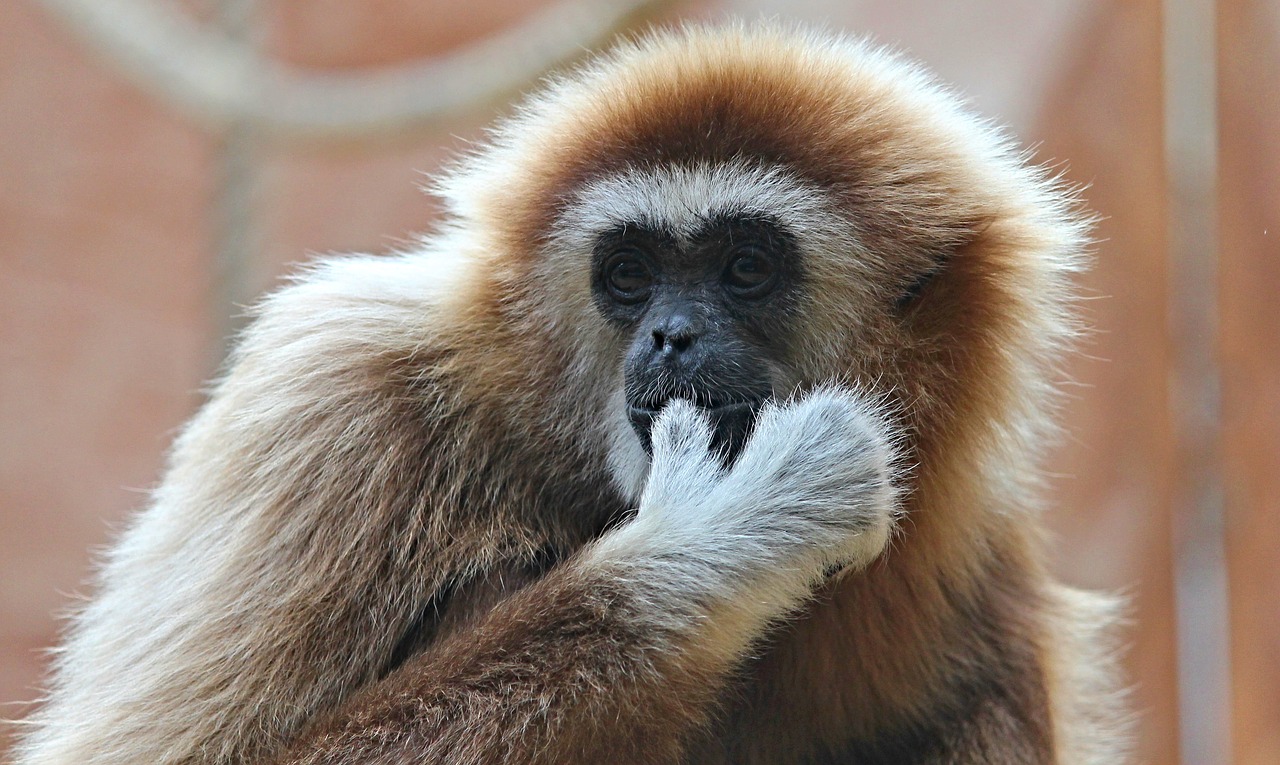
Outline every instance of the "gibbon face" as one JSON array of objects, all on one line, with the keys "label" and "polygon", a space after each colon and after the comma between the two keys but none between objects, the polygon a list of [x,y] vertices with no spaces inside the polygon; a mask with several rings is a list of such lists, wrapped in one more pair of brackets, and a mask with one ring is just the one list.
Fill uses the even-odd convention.
[{"label": "gibbon face", "polygon": [[830,382],[860,386],[900,414],[905,433],[935,433],[938,443],[1008,422],[1041,423],[1046,417],[1029,409],[1041,397],[1056,341],[1068,330],[1066,274],[1083,229],[1063,207],[1063,196],[1012,152],[1004,138],[957,109],[955,99],[910,65],[856,42],[800,35],[767,25],[746,29],[694,29],[628,46],[551,86],[496,132],[493,145],[460,165],[441,185],[461,229],[488,233],[484,246],[494,252],[485,289],[497,297],[495,310],[564,352],[550,379],[579,376],[608,383],[603,400],[573,399],[607,421],[607,450],[620,483],[632,497],[641,485],[650,426],[667,400],[687,397],[713,415],[716,443],[731,458],[744,443],[761,402]]},{"label": "gibbon face", "polygon": [[623,372],[628,418],[649,452],[650,432],[659,412],[674,398],[686,398],[707,411],[715,424],[715,443],[731,459],[744,445],[756,412],[775,392],[774,374],[766,360],[782,357],[792,330],[787,318],[803,289],[799,259],[787,230],[777,221],[762,217],[729,214],[696,222],[687,232],[635,223],[601,235],[594,248],[593,293],[603,317],[619,326],[628,337]]}]

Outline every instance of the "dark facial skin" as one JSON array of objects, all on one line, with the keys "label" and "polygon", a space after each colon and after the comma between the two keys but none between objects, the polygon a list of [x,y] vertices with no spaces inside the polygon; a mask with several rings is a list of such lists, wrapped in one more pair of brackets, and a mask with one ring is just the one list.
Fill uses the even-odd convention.
[{"label": "dark facial skin", "polygon": [[689,241],[681,242],[672,233],[635,223],[601,235],[594,252],[593,291],[599,311],[610,321],[626,329],[630,340],[623,367],[628,416],[647,451],[651,448],[650,432],[657,416],[669,400],[688,399],[708,412],[715,426],[714,446],[722,451],[727,465],[737,456],[750,433],[761,404],[774,394],[768,361],[783,359],[801,280],[800,266],[791,236],[767,217],[737,217],[710,218]]}]

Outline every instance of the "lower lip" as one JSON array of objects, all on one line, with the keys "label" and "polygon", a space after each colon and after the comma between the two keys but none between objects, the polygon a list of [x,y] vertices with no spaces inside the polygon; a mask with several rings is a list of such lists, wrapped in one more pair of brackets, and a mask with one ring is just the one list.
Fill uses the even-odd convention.
[{"label": "lower lip", "polygon": [[[737,402],[712,408],[698,407],[709,416],[719,436],[724,436],[737,430],[749,429],[756,412],[762,404],[762,400],[750,402]],[[646,407],[628,406],[628,417],[632,426],[640,436],[645,450],[650,451],[650,439],[654,425],[662,410]]]},{"label": "lower lip", "polygon": [[[715,419],[723,416],[753,411],[759,407],[762,402],[756,401],[737,402],[714,407],[698,407],[709,414]],[[628,413],[634,419],[638,418],[655,419],[661,412],[661,408],[641,407],[628,405]]]}]

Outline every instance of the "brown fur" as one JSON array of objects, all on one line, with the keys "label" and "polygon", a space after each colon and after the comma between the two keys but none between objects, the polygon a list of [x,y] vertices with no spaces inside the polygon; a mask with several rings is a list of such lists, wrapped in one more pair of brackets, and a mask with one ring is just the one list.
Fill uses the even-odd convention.
[{"label": "brown fur", "polygon": [[[912,67],[856,44],[764,26],[655,36],[554,84],[442,185],[454,216],[432,247],[467,264],[440,295],[402,259],[330,265],[268,301],[211,402],[181,438],[160,496],[107,564],[102,595],[79,621],[25,762],[251,762],[272,755],[291,763],[649,762],[1114,763],[1120,738],[1109,731],[1105,654],[1078,624],[1099,607],[1053,584],[1043,570],[1034,463],[1051,428],[1046,415],[1055,360],[1071,333],[1069,280],[1084,233],[1071,201]],[[690,603],[688,613],[657,613],[643,581],[585,562],[584,546],[627,519],[628,504],[610,479],[608,412],[620,339],[592,313],[582,264],[554,262],[553,233],[585,183],[630,169],[743,161],[784,170],[824,195],[861,248],[805,264],[810,301],[797,317],[801,341],[786,360],[798,392],[835,378],[877,392],[895,413],[913,475],[893,548],[868,567],[825,584],[802,613],[770,632],[779,612],[735,600]],[[203,565],[133,629],[118,613],[162,569]],[[903,313],[893,300],[921,271],[942,270]],[[114,694],[136,661],[148,661],[137,692]],[[87,705],[97,724],[73,730],[59,722]],[[144,633],[124,646],[112,628]]]}]

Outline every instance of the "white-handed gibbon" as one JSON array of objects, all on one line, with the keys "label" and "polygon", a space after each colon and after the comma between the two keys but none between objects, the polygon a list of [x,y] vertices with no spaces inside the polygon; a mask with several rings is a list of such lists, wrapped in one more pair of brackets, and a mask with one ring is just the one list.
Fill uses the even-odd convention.
[{"label": "white-handed gibbon", "polygon": [[1035,464],[1049,435],[1054,366],[1073,330],[1070,275],[1079,265],[1088,227],[1073,196],[916,67],[868,44],[765,23],[655,33],[552,81],[438,182],[449,213],[438,231],[408,253],[324,260],[263,302],[209,401],[177,440],[164,481],[107,556],[96,594],[75,618],[18,760],[26,765],[132,763],[1116,763],[1124,753],[1102,630],[1111,602],[1055,584],[1044,569]]}]

